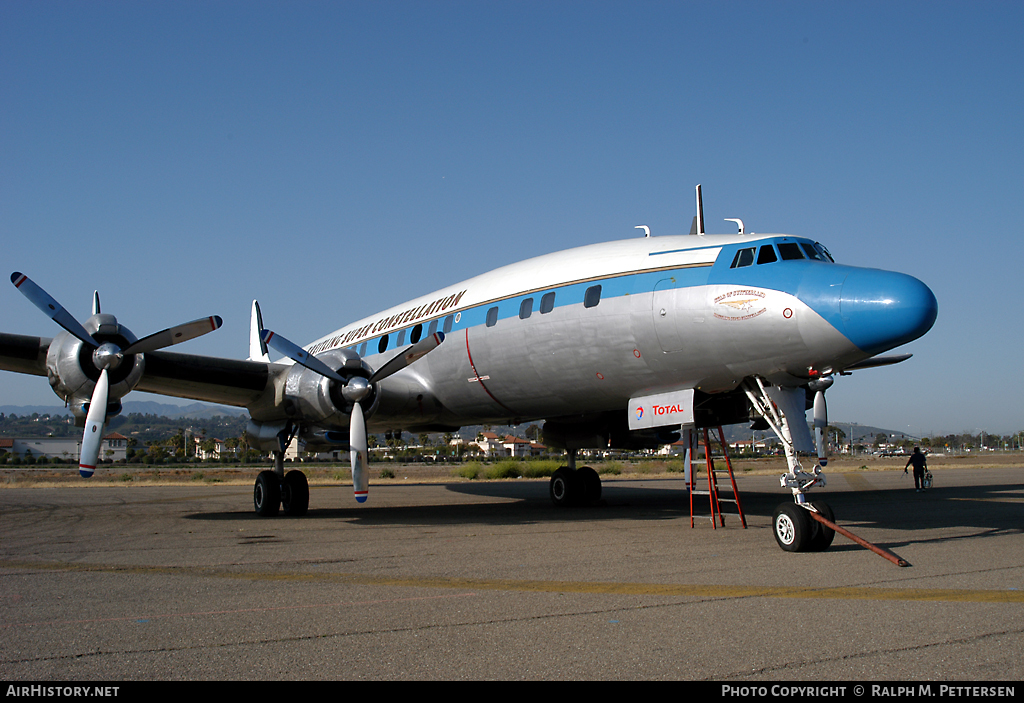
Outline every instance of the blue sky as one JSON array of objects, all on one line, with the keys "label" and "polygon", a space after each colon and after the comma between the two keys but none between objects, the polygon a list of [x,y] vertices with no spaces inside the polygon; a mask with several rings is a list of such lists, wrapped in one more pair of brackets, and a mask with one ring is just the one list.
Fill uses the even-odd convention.
[{"label": "blue sky", "polygon": [[[839,262],[909,272],[930,286],[939,300],[939,318],[931,333],[904,348],[915,356],[903,365],[841,377],[829,392],[830,417],[920,434],[963,432],[1011,433],[1024,429],[1020,280],[1024,214],[1024,2],[970,2],[413,2],[64,2],[9,0],[0,4],[0,234],[6,271],[25,271],[82,320],[88,315],[92,289],[99,288],[104,307],[140,336],[202,315],[221,314],[225,327],[181,350],[237,358],[246,356],[250,300],[259,298],[267,325],[302,344],[363,316],[503,264],[573,246],[636,236],[635,224],[648,224],[654,236],[688,232],[695,184],[702,183],[708,231],[734,232],[724,217],[742,217],[750,230],[809,236],[825,242]],[[52,336],[57,328],[9,286],[1,295],[0,331]],[[44,380],[0,372],[0,404],[59,404]]]}]

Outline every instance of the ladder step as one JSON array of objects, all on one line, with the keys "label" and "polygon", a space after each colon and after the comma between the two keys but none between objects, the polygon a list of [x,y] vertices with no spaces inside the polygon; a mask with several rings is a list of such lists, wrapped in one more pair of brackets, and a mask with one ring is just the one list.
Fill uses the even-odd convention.
[{"label": "ladder step", "polygon": [[[744,528],[747,527],[734,476],[722,427],[717,427],[717,435],[707,428],[703,429],[704,461],[700,462],[695,456],[698,440],[692,443],[690,448],[694,450],[689,466],[691,473],[688,488],[690,489],[691,527],[695,518],[703,518],[711,520],[713,525],[717,525],[716,519],[720,519],[724,525],[724,515],[734,515],[739,517]],[[711,514],[695,514],[693,510],[697,507],[693,502],[693,496],[709,496],[711,503]],[[727,488],[719,489],[718,474],[728,474],[732,489],[732,498],[722,496],[721,490],[730,490]],[[696,490],[696,477],[698,473],[707,473],[709,490]],[[722,503],[732,503],[736,505],[737,513],[723,512]],[[711,445],[711,437],[722,447],[722,456],[714,454]],[[725,468],[719,468],[716,462],[724,458]]]}]

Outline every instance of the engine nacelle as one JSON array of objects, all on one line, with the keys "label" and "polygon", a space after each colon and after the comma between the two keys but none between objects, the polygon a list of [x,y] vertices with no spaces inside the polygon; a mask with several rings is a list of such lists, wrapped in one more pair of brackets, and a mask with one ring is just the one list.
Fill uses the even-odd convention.
[{"label": "engine nacelle", "polygon": [[249,445],[264,452],[282,451],[286,448],[290,435],[291,425],[290,421],[268,422],[258,422],[251,420],[247,424],[245,432]]},{"label": "engine nacelle", "polygon": [[[288,371],[284,385],[284,395],[288,412],[297,422],[332,427],[348,427],[354,403],[346,399],[343,394],[344,386],[312,370],[296,364]],[[342,349],[321,354],[316,357],[347,380],[356,377],[368,379],[372,376],[372,369],[353,351]],[[377,410],[379,399],[375,388],[371,387],[369,396],[360,402],[365,418],[370,416]]]},{"label": "engine nacelle", "polygon": [[[49,345],[46,364],[48,381],[56,394],[69,405],[75,416],[77,425],[84,423],[92,393],[101,372],[94,360],[95,349],[67,332],[60,332]],[[116,367],[108,368],[109,389],[107,415],[116,415],[121,409],[120,399],[132,390],[141,380],[145,366],[144,355],[138,354],[124,357]],[[137,340],[130,330],[118,323],[113,315],[99,314],[89,318],[82,326],[99,342],[112,342],[120,348],[126,348]]]}]

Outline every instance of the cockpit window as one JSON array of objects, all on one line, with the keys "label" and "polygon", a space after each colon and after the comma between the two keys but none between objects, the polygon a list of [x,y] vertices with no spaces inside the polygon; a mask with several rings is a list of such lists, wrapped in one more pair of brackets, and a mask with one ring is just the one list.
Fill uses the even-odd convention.
[{"label": "cockpit window", "polygon": [[736,268],[750,266],[753,262],[755,248],[745,248],[738,250],[730,267],[731,268]]},{"label": "cockpit window", "polygon": [[778,244],[779,252],[783,260],[798,260],[804,258],[799,246],[797,243],[789,242],[783,242]]},{"label": "cockpit window", "polygon": [[829,251],[821,244],[815,241],[814,246],[829,262],[835,263],[835,262]]},{"label": "cockpit window", "polygon": [[799,244],[809,259],[820,261],[826,261],[825,257],[812,245],[810,243],[802,242]]},{"label": "cockpit window", "polygon": [[762,264],[772,263],[778,260],[774,248],[770,245],[765,245],[760,248],[758,255],[757,264],[761,265]]}]

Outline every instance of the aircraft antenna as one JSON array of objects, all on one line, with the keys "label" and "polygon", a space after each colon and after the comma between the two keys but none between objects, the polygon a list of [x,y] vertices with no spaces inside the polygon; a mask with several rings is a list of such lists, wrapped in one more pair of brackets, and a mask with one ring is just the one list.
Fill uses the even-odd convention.
[{"label": "aircraft antenna", "polygon": [[645,225],[641,225],[639,226],[635,226],[635,229],[643,229],[645,232],[645,237],[649,237],[651,236],[649,227]]},{"label": "aircraft antenna", "polygon": [[696,234],[702,236],[705,234],[703,209],[702,202],[701,185],[697,183],[696,190],[696,203],[697,213],[695,217],[695,227],[692,227],[691,230],[696,229]]}]

